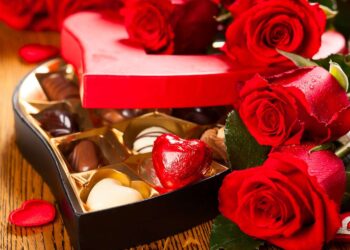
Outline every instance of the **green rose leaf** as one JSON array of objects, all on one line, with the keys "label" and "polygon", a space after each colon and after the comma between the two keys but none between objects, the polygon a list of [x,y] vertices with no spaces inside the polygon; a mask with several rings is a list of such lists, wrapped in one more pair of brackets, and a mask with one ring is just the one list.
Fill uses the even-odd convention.
[{"label": "green rose leaf", "polygon": [[330,61],[330,66],[329,71],[332,76],[337,79],[338,82],[345,91],[348,91],[349,87],[349,82],[348,77],[342,69],[338,63]]},{"label": "green rose leaf", "polygon": [[269,152],[271,148],[269,147],[260,145],[249,132],[242,121],[237,112],[233,111],[228,115],[226,122],[225,131],[225,142],[227,149],[228,158],[231,168],[238,169],[243,169],[260,165],[265,161]]},{"label": "green rose leaf", "polygon": [[217,250],[221,249],[228,250],[252,250],[259,249],[260,246],[263,245],[263,241],[256,240],[245,234],[238,228],[239,227],[221,215],[219,215],[214,221],[210,241],[210,250]]},{"label": "green rose leaf", "polygon": [[349,77],[350,75],[350,54],[346,55],[336,54],[332,54],[326,58],[315,60],[313,61],[316,63],[320,66],[328,70],[330,66],[330,62],[333,62],[339,64],[339,65],[347,76]]},{"label": "green rose leaf", "polygon": [[314,66],[318,66],[318,64],[309,59],[308,59],[296,54],[284,51],[277,49],[276,49],[279,53],[287,58],[293,62],[296,66],[301,67]]},{"label": "green rose leaf", "polygon": [[338,11],[333,10],[330,8],[324,5],[319,5],[319,6],[321,9],[325,14],[327,19],[331,19],[335,17],[338,13]]},{"label": "green rose leaf", "polygon": [[348,80],[350,76],[350,54],[348,55],[333,54],[328,57],[323,59],[315,60],[316,63],[320,66],[328,70],[330,70],[330,72],[338,81],[341,86],[347,91],[349,90],[349,84]]},{"label": "green rose leaf", "polygon": [[309,150],[309,153],[313,153],[314,152],[326,150],[335,151],[335,147],[334,143],[326,143],[324,144],[323,144],[316,146]]}]

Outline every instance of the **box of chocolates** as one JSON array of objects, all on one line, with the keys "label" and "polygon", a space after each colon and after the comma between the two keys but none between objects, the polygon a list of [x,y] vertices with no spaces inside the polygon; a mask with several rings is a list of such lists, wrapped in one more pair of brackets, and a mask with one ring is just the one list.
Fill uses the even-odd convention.
[{"label": "box of chocolates", "polygon": [[225,107],[149,109],[83,109],[79,97],[77,79],[72,66],[59,59],[54,59],[40,66],[26,76],[18,86],[13,97],[18,145],[23,154],[49,185],[56,198],[72,243],[76,249],[121,249],[153,241],[182,231],[209,220],[217,215],[217,192],[223,178],[228,172],[225,162],[222,124],[229,108]]}]

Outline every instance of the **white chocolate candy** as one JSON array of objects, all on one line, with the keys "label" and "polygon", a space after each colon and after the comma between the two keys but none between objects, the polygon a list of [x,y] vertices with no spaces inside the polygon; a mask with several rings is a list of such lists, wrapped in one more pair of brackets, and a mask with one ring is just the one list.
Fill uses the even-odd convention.
[{"label": "white chocolate candy", "polygon": [[163,134],[168,133],[170,132],[165,129],[161,127],[153,126],[146,129],[145,129],[138,134],[133,144],[133,148],[135,152],[142,153],[148,153],[152,152],[154,142],[158,136],[162,135]]},{"label": "white chocolate candy", "polygon": [[143,199],[140,193],[136,190],[128,187],[122,186],[120,182],[112,178],[105,178],[100,181],[94,185],[89,194],[86,203],[90,211],[94,211],[123,205],[139,201]]}]

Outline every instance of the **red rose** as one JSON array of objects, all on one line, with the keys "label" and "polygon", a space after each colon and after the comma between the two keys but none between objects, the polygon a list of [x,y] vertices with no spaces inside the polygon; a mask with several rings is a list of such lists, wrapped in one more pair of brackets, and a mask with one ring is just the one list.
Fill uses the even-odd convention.
[{"label": "red rose", "polygon": [[13,0],[0,0],[0,19],[12,27],[18,29],[29,29],[37,31],[44,30],[52,30],[59,31],[64,19],[69,15],[82,10],[96,10],[104,8],[116,8],[121,1],[107,0],[64,0],[59,1],[57,0],[45,0],[25,1],[25,2]]},{"label": "red rose", "polygon": [[37,0],[27,1],[24,4],[22,1],[8,0],[0,0],[0,20],[4,22],[13,28],[19,29],[23,29],[27,28],[35,21],[40,21],[36,19],[38,19],[41,15],[45,13],[45,1]]},{"label": "red rose", "polygon": [[240,94],[242,101],[239,106],[239,113],[248,130],[260,145],[268,145],[275,146],[283,144],[295,144],[299,143],[304,132],[304,126],[303,119],[300,119],[300,115],[304,113],[305,98],[300,91],[294,88],[285,88],[279,85],[270,85],[265,79],[258,75],[246,82]]},{"label": "red rose", "polygon": [[219,209],[223,215],[238,225],[243,232],[253,237],[265,240],[284,249],[313,250],[321,250],[324,244],[332,240],[340,226],[339,209],[341,199],[345,189],[345,172],[343,162],[330,151],[320,151],[309,154],[309,150],[314,146],[296,145],[281,148],[276,152],[271,153],[263,165],[258,167],[239,171],[234,171],[225,178],[219,192]]},{"label": "red rose", "polygon": [[345,92],[334,78],[325,70],[319,67],[310,67],[308,68],[301,68],[267,78],[266,79],[258,75],[245,83],[240,93],[240,103],[236,106],[243,121],[250,132],[260,145],[264,145],[277,146],[283,144],[298,144],[302,139],[306,140],[310,140],[321,143],[339,138],[350,130],[350,104]]},{"label": "red rose", "polygon": [[276,48],[281,50],[295,53],[307,57],[311,57],[319,50],[321,43],[321,36],[325,29],[326,19],[325,15],[318,5],[312,4],[305,0],[237,0],[230,9],[235,17],[228,29],[226,33],[226,44],[225,51],[230,58],[241,67],[243,66],[259,68],[260,71],[271,66],[280,66],[283,62],[285,67],[292,67],[292,63],[287,59],[276,51]]},{"label": "red rose", "polygon": [[208,48],[212,43],[217,32],[217,23],[214,18],[218,13],[218,7],[210,0],[188,0],[181,4],[175,5],[171,20],[172,26],[175,34],[174,39],[175,49],[174,54],[205,54]]},{"label": "red rose", "polygon": [[130,38],[135,41],[141,44],[148,52],[169,54],[173,53],[174,49],[173,41],[174,35],[170,22],[170,18],[173,8],[173,6],[169,0],[128,0],[125,4],[125,8],[122,10],[125,17],[125,25]]}]

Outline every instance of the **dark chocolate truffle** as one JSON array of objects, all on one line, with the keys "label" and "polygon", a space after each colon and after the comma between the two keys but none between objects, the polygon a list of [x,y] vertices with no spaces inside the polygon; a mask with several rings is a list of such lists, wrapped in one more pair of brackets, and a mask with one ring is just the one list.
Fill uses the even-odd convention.
[{"label": "dark chocolate truffle", "polygon": [[38,113],[33,115],[34,118],[39,121],[41,127],[46,131],[53,137],[61,136],[77,132],[79,131],[79,126],[77,120],[77,115],[70,112],[68,106],[59,104],[61,105],[55,105]]},{"label": "dark chocolate truffle", "polygon": [[81,140],[77,145],[76,144],[68,159],[70,164],[73,171],[78,172],[83,172],[91,170],[98,168],[101,164],[100,150],[99,149],[94,142],[86,139],[85,140]]},{"label": "dark chocolate truffle", "polygon": [[58,101],[67,99],[72,98],[79,98],[79,91],[78,86],[73,83],[69,80],[61,73],[53,73],[43,77],[44,76],[37,77],[40,79],[40,83],[43,89],[49,100]]}]

